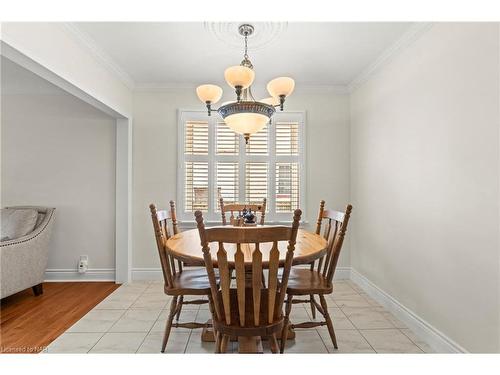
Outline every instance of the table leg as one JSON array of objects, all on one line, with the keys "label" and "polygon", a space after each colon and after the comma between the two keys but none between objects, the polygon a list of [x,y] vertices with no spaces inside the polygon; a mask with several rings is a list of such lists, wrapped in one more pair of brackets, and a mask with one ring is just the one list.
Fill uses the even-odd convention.
[{"label": "table leg", "polygon": [[257,336],[251,337],[246,337],[240,336],[238,339],[238,353],[242,354],[257,353],[263,353],[261,338]]},{"label": "table leg", "polygon": [[215,342],[215,338],[214,331],[212,325],[212,321],[211,319],[207,321],[207,327],[205,327],[202,329],[201,340],[203,342]]}]

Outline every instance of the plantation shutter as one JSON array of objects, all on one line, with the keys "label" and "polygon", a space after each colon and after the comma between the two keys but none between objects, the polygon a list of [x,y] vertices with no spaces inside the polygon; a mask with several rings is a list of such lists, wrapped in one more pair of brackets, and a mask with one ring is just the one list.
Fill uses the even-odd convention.
[{"label": "plantation shutter", "polygon": [[209,169],[208,162],[204,161],[196,161],[195,159],[201,156],[208,156],[209,147],[208,126],[208,121],[187,121],[185,125],[184,134],[184,152],[186,156],[185,169],[184,210],[187,212],[193,212],[199,210],[206,212],[208,211],[208,198],[209,192],[208,187]]},{"label": "plantation shutter", "polygon": [[275,196],[275,200],[276,212],[282,213],[293,212],[295,209],[300,207],[300,186],[299,163],[293,162],[288,163],[276,163],[276,183],[275,187],[276,191]]},{"label": "plantation shutter", "polygon": [[304,129],[304,115],[297,112],[277,112],[265,127],[250,137],[248,145],[244,142],[243,137],[230,129],[218,115],[208,116],[204,111],[180,111],[178,139],[178,150],[177,195],[178,217],[180,221],[194,221],[193,213],[197,210],[203,211],[206,222],[220,222],[220,196],[226,204],[237,203],[262,204],[262,199],[267,198],[268,220],[278,222],[291,220],[291,215],[296,208],[304,209],[304,174],[305,168]]},{"label": "plantation shutter", "polygon": [[248,155],[264,155],[268,154],[268,137],[269,139],[268,133],[269,129],[267,123],[266,126],[258,132],[250,136],[249,142],[245,146],[247,156]]},{"label": "plantation shutter", "polygon": [[184,137],[185,153],[187,155],[208,155],[208,122],[196,121],[188,121],[185,126],[185,139]]},{"label": "plantation shutter", "polygon": [[251,204],[253,203],[256,204],[262,203],[262,199],[267,198],[268,180],[268,163],[264,162],[247,162],[245,166],[246,173],[245,174],[245,187],[246,203]]},{"label": "plantation shutter", "polygon": [[277,122],[275,126],[276,126],[276,155],[299,155],[299,132],[298,123],[294,122]]},{"label": "plantation shutter", "polygon": [[208,162],[185,162],[185,211],[192,212],[199,210],[206,212],[208,211]]},{"label": "plantation shutter", "polygon": [[239,201],[239,166],[238,162],[218,162],[216,166],[216,182],[218,194],[216,194],[215,199],[216,199],[214,207],[217,207],[218,212],[220,208],[219,194],[224,200],[225,204],[238,203]]},{"label": "plantation shutter", "polygon": [[216,133],[216,155],[238,155],[239,151],[239,136],[232,130],[223,122],[217,122]]}]

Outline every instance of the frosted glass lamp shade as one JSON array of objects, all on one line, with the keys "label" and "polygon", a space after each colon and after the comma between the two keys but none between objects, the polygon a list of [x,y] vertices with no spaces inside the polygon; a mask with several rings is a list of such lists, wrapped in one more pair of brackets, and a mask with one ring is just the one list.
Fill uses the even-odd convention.
[{"label": "frosted glass lamp shade", "polygon": [[209,84],[204,84],[206,85],[201,85],[196,88],[196,92],[198,97],[203,103],[210,102],[211,104],[215,104],[216,103],[221,99],[223,91],[221,87],[215,85]]},{"label": "frosted glass lamp shade", "polygon": [[243,90],[247,88],[254,82],[255,74],[253,70],[247,67],[243,66],[231,66],[225,70],[224,75],[226,81],[231,87],[236,88],[236,86],[241,86]]},{"label": "frosted glass lamp shade", "polygon": [[260,100],[260,102],[273,106],[275,106],[280,105],[280,101],[278,97],[270,97]]},{"label": "frosted glass lamp shade", "polygon": [[288,96],[292,93],[294,89],[295,83],[293,79],[288,77],[279,77],[270,81],[267,85],[267,90],[271,96],[277,98],[281,96],[281,95]]},{"label": "frosted glass lamp shade", "polygon": [[238,113],[227,116],[224,120],[227,125],[235,132],[239,134],[253,134],[259,131],[269,122],[269,118],[264,115],[256,113]]}]

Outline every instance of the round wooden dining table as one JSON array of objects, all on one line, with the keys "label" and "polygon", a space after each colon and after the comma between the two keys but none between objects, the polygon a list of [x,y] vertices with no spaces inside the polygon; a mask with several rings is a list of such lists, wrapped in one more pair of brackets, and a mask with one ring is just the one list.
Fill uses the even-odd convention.
[{"label": "round wooden dining table", "polygon": [[[204,266],[203,253],[201,247],[198,229],[192,229],[177,234],[169,238],[166,244],[173,257],[182,261],[191,266]],[[299,228],[298,230],[293,260],[293,265],[308,264],[323,256],[326,252],[327,242],[323,237],[312,232]],[[242,337],[238,339],[240,353],[253,353],[262,351],[262,346],[260,342],[260,338],[246,338]],[[272,243],[261,243],[260,248],[262,255],[263,268],[267,268]],[[252,252],[255,245],[251,244],[240,244],[244,255],[245,263],[251,264],[252,260]],[[234,254],[236,251],[236,244],[225,243],[224,247],[227,253],[228,261],[229,265],[234,264]],[[287,241],[280,241],[278,244],[280,255],[280,265],[284,265],[288,243]],[[202,336],[202,341],[215,341],[212,329],[204,329]],[[214,266],[217,267],[217,261],[216,257],[217,243],[210,243],[211,253],[214,262]],[[288,335],[288,339],[294,339],[295,333],[291,330]]]},{"label": "round wooden dining table", "polygon": [[[190,265],[197,266],[204,266],[203,256],[198,229],[192,229],[177,234],[169,238],[166,244],[169,250],[174,257]],[[293,265],[308,264],[324,255],[326,251],[327,243],[325,239],[321,236],[300,228],[298,230],[293,260]],[[260,248],[262,255],[263,267],[266,267],[269,259],[269,253],[273,243],[261,243]],[[254,248],[254,244],[241,244],[244,257],[246,263],[251,264],[252,260],[252,252]],[[236,251],[236,244],[229,243],[224,245],[228,258],[229,264],[234,263],[234,254]],[[280,241],[278,244],[280,255],[280,264],[284,264],[288,243],[287,241]],[[211,243],[209,248],[214,249],[211,253],[215,266],[217,266],[216,251],[217,247],[217,243]]]}]

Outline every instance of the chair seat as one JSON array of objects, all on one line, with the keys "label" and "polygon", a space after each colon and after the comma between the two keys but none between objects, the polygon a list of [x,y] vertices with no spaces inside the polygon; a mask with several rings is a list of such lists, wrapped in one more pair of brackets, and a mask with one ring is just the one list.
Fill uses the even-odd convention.
[{"label": "chair seat", "polygon": [[167,295],[205,295],[210,293],[210,285],[206,271],[203,267],[203,269],[185,269],[181,272],[177,272],[174,276],[173,280],[173,288],[169,288],[165,286],[164,290]]},{"label": "chair seat", "polygon": [[[267,336],[281,331],[283,324],[283,315],[281,311],[277,319],[275,317],[271,323],[268,322],[268,290],[261,289],[261,298],[259,320],[259,326],[255,325],[253,309],[253,297],[251,288],[246,288],[245,293],[245,323],[243,328],[240,324],[240,319],[238,306],[237,289],[230,289],[230,312],[231,320],[230,324],[226,324],[224,307],[222,299],[222,291],[218,293],[219,306],[221,306],[221,310],[222,317],[221,321],[214,320],[213,322],[215,329],[219,330],[224,334],[238,336]],[[279,297],[276,294],[276,299]]]},{"label": "chair seat", "polygon": [[287,293],[297,295],[322,294],[327,294],[331,293],[333,289],[332,285],[328,283],[327,279],[322,274],[315,270],[311,271],[310,269],[292,268],[290,273],[287,290]]}]

